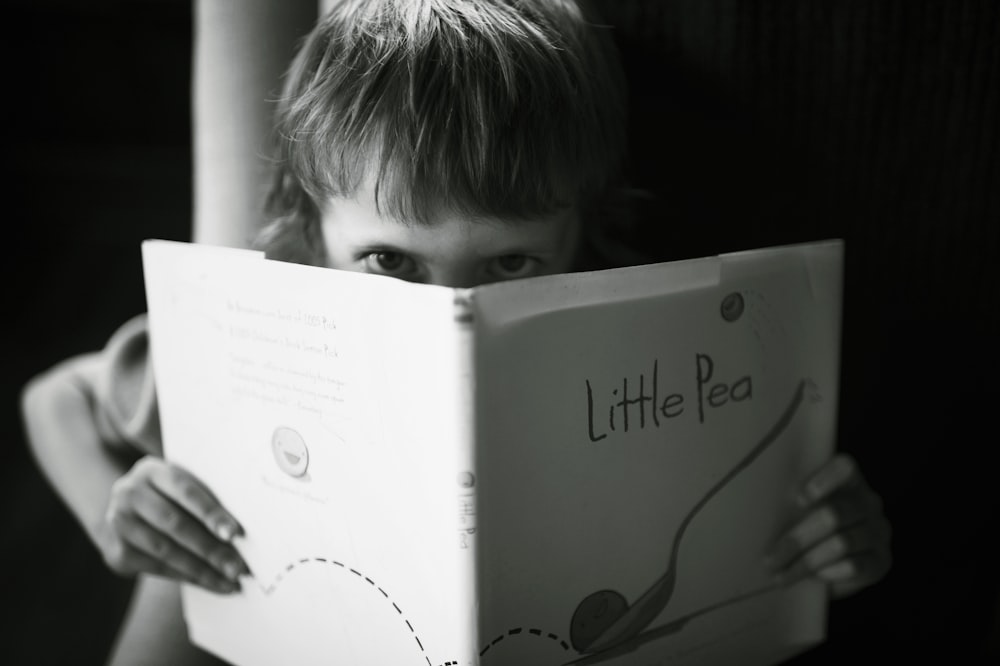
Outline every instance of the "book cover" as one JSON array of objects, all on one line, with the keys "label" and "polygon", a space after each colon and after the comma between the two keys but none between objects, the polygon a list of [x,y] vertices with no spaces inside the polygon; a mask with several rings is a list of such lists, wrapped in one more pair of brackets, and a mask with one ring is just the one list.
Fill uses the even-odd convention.
[{"label": "book cover", "polygon": [[772,248],[671,263],[535,278],[466,289],[412,284],[388,278],[271,261],[258,253],[150,240],[143,247],[153,357],[166,456],[204,480],[247,530],[237,545],[255,574],[238,595],[220,596],[189,586],[183,590],[185,616],[192,641],[236,664],[657,664],[774,663],[824,639],[826,591],[812,580],[778,586],[763,568],[763,552],[790,519],[797,484],[833,454],[838,390],[842,244],[836,241]]}]

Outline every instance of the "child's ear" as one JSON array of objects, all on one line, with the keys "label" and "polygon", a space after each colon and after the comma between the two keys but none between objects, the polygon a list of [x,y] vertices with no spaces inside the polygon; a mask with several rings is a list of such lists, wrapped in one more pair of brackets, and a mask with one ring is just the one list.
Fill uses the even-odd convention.
[{"label": "child's ear", "polygon": [[322,231],[321,212],[315,201],[284,165],[276,169],[271,189],[268,193],[265,208],[273,220],[263,228],[254,241],[254,248],[265,252],[269,259],[318,266],[327,266],[326,247]]},{"label": "child's ear", "polygon": [[268,259],[308,265],[327,266],[326,248],[319,220],[311,217],[292,215],[271,222],[260,233],[254,243],[254,249],[264,251]]}]

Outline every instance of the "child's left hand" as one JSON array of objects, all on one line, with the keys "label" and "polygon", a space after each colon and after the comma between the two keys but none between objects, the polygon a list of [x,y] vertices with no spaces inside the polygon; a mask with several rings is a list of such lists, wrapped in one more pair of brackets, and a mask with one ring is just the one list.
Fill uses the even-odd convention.
[{"label": "child's left hand", "polygon": [[792,525],[772,546],[769,552],[768,567],[788,581],[811,575],[829,583],[834,599],[847,596],[875,583],[887,573],[891,565],[890,526],[882,510],[882,499],[869,487],[852,458],[842,454],[835,456],[806,481],[796,497],[800,511]]}]

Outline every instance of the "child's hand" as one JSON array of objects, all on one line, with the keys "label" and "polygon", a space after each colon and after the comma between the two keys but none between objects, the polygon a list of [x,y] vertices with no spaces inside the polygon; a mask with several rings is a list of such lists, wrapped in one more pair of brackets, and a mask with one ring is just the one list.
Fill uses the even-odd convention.
[{"label": "child's hand", "polygon": [[125,575],[150,573],[196,584],[219,593],[231,593],[239,590],[239,576],[250,571],[231,543],[233,536],[242,533],[242,528],[202,483],[187,471],[155,457],[147,456],[139,461],[114,484],[103,524],[98,531],[97,542],[105,561],[113,571]]},{"label": "child's hand", "polygon": [[771,548],[768,565],[777,573],[789,580],[796,580],[808,574],[829,582],[834,598],[846,596],[876,582],[886,574],[891,564],[889,523],[883,514],[881,498],[868,486],[852,458],[837,454],[804,484],[797,497],[801,512],[794,524]]}]

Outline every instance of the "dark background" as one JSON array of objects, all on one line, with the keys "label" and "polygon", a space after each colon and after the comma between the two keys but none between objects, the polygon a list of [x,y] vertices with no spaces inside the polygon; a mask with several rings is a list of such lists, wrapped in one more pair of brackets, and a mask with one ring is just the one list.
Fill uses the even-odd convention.
[{"label": "dark background", "polygon": [[[830,664],[863,656],[973,663],[996,656],[1000,506],[993,410],[998,407],[1000,163],[1000,8],[990,1],[839,1],[634,0],[607,4],[632,81],[632,181],[656,196],[642,211],[649,225],[640,238],[664,260],[833,236],[847,239],[840,439],[884,499],[894,530],[894,569],[880,585],[831,607],[830,642],[800,661]],[[190,88],[192,13],[190,3],[162,0],[35,3],[17,0],[6,3],[8,230],[13,237],[3,269],[9,306],[4,329],[8,358],[0,405],[4,438],[0,495],[5,608],[0,658],[4,663],[101,664],[126,604],[130,584],[107,574],[91,545],[38,473],[27,449],[18,412],[18,393],[29,377],[70,355],[99,348],[118,324],[144,309],[138,244],[146,237],[189,239],[191,216]]]}]

